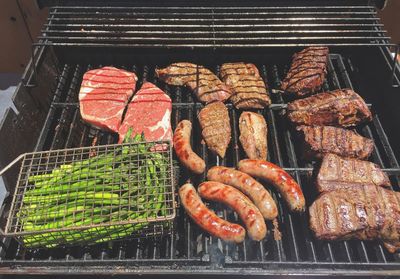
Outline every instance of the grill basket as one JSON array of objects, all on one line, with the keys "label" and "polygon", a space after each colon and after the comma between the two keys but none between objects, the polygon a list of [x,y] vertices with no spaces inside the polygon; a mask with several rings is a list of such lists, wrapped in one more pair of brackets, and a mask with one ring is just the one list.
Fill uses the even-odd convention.
[{"label": "grill basket", "polygon": [[157,236],[167,233],[172,227],[172,221],[175,216],[175,202],[172,161],[172,148],[170,142],[140,142],[134,143],[56,150],[23,154],[12,163],[21,163],[17,184],[3,234],[7,236],[12,236],[27,247],[53,247],[59,245],[91,244],[124,238]]}]

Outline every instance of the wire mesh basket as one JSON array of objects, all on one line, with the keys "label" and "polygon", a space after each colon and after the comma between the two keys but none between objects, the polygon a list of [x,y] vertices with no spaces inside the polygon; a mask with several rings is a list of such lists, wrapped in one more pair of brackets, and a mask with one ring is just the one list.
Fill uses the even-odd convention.
[{"label": "wire mesh basket", "polygon": [[[14,237],[26,247],[53,247],[61,244],[66,245],[90,244],[130,237],[154,236],[168,232],[176,213],[175,201],[171,142],[142,142],[37,152],[23,154],[10,165],[21,162],[17,183],[3,234]],[[7,167],[0,174],[6,172]]]}]

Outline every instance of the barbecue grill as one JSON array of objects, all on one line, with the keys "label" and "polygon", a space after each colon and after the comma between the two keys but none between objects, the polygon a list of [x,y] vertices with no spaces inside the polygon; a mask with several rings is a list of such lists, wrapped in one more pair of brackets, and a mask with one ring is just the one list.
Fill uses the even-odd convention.
[{"label": "barbecue grill", "polygon": [[[33,57],[13,98],[18,112],[9,110],[0,126],[0,163],[3,167],[23,152],[71,148],[116,143],[116,136],[93,128],[82,122],[79,111],[78,94],[83,74],[90,69],[111,65],[135,72],[139,78],[138,89],[144,81],[153,82],[171,96],[173,102],[172,123],[173,129],[182,118],[193,121],[192,147],[207,162],[207,169],[215,165],[234,166],[245,155],[238,142],[238,120],[240,113],[228,104],[232,128],[232,140],[225,159],[221,160],[210,153],[201,141],[200,128],[196,116],[202,106],[187,89],[165,85],[154,77],[154,69],[179,60],[202,64],[217,73],[223,62],[244,61],[256,64],[269,88],[277,89],[289,67],[291,55],[303,47],[311,45],[326,45],[330,47],[328,74],[323,89],[352,88],[365,99],[373,113],[373,121],[359,128],[359,133],[374,140],[375,146],[371,159],[388,173],[394,190],[399,190],[400,169],[397,159],[400,153],[400,136],[397,123],[400,118],[398,109],[400,69],[389,50],[397,52],[397,47],[391,44],[376,15],[373,1],[309,1],[196,1],[189,5],[187,1],[112,1],[64,1],[44,0],[39,3],[50,7],[49,17],[38,41],[33,47]],[[273,188],[271,192],[279,207],[279,228],[282,234],[282,240],[274,240],[272,233],[262,242],[247,241],[239,245],[225,243],[203,231],[188,218],[182,207],[178,208],[176,222],[172,234],[154,239],[137,239],[96,245],[27,250],[11,238],[3,238],[0,247],[0,273],[35,274],[168,274],[331,275],[400,275],[399,254],[389,254],[378,241],[363,241],[355,240],[331,242],[315,240],[308,226],[308,214],[291,214],[277,192]],[[272,94],[272,106],[259,112],[267,119],[269,160],[283,167],[300,183],[309,206],[316,197],[312,174],[313,166],[303,160],[296,137],[284,116],[287,100],[279,94]],[[218,215],[233,222],[238,222],[237,214],[219,204],[209,203]],[[16,184],[17,170],[11,170],[3,177],[8,191],[12,194]],[[183,184],[191,175],[178,166],[178,186]],[[11,195],[2,204],[2,217],[7,216]],[[192,182],[196,185],[205,179],[205,175],[192,177]]]}]

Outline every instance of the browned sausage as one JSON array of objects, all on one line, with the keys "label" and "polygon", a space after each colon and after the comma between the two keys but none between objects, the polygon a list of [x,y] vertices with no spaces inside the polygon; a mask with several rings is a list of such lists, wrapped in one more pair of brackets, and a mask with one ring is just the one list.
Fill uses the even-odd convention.
[{"label": "browned sausage", "polygon": [[246,232],[244,228],[240,225],[231,223],[218,217],[214,212],[207,208],[201,200],[195,189],[192,184],[188,183],[179,188],[179,194],[181,202],[186,210],[187,214],[203,229],[215,236],[220,238],[225,241],[233,242],[238,243],[243,242],[245,237]]},{"label": "browned sausage", "polygon": [[212,181],[208,181],[203,183],[199,185],[198,191],[201,197],[214,201],[221,202],[232,208],[233,210],[237,212],[239,216],[243,221],[247,229],[249,236],[254,240],[259,241],[265,238],[267,232],[267,228],[263,217],[261,213],[257,207],[242,193],[236,189],[230,186],[217,182]]},{"label": "browned sausage", "polygon": [[225,184],[230,185],[238,189],[247,195],[251,199],[261,212],[265,219],[272,220],[276,218],[278,214],[278,210],[275,202],[268,191],[264,187],[263,185],[258,182],[250,176],[243,172],[234,169],[221,166],[215,166],[210,169],[207,174],[207,178],[208,180],[220,182]]},{"label": "browned sausage", "polygon": [[203,173],[205,169],[205,162],[195,153],[193,151],[190,145],[190,138],[191,134],[192,126],[191,122],[187,120],[182,120],[177,126],[174,133],[173,139],[173,143],[175,151],[181,163],[186,167],[193,172],[197,174]]},{"label": "browned sausage", "polygon": [[240,161],[238,165],[238,169],[252,176],[263,179],[270,183],[274,185],[281,194],[289,206],[290,210],[295,211],[305,211],[305,200],[304,196],[300,187],[292,177],[286,172],[281,168],[274,164],[264,160],[245,159]]}]

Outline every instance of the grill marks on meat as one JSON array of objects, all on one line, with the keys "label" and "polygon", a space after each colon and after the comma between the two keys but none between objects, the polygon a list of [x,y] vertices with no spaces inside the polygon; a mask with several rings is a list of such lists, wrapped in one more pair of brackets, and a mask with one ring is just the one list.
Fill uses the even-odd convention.
[{"label": "grill marks on meat", "polygon": [[261,109],[271,104],[271,100],[267,92],[266,86],[259,73],[257,68],[254,64],[238,62],[240,63],[226,63],[221,66],[220,73],[221,79],[232,89],[232,95],[229,99],[237,109],[243,109],[256,108]]},{"label": "grill marks on meat", "polygon": [[226,101],[231,95],[231,90],[212,72],[202,66],[190,63],[182,62],[180,63],[174,63],[163,69],[156,69],[156,76],[165,82],[171,85],[189,87],[197,96],[199,100],[205,103],[209,103],[215,101]]},{"label": "grill marks on meat", "polygon": [[344,157],[363,159],[367,159],[372,152],[374,147],[373,140],[364,137],[353,131],[330,126],[300,126],[296,128],[299,132],[304,142],[305,159],[321,158],[324,154],[331,153]]},{"label": "grill marks on meat", "polygon": [[371,162],[348,158],[342,158],[334,154],[328,154],[323,157],[320,169],[319,169],[316,180],[316,184],[317,188],[320,193],[341,189],[347,189],[351,190],[355,185],[366,184],[370,184],[378,186],[390,186],[390,181],[387,175],[379,167],[379,166]]},{"label": "grill marks on meat", "polygon": [[209,149],[218,155],[223,158],[231,139],[231,131],[229,114],[227,109],[222,102],[216,102],[207,105],[201,110],[198,116],[201,128],[202,128],[202,135]]},{"label": "grill marks on meat", "polygon": [[83,120],[92,125],[100,129],[117,133],[120,127],[124,110],[129,99],[132,95],[136,87],[137,77],[134,73],[112,67],[102,67],[104,68],[90,70],[83,75],[83,80],[81,85],[79,94],[80,112]]},{"label": "grill marks on meat", "polygon": [[291,95],[294,95],[298,97],[303,97],[314,93],[320,90],[325,78],[327,71],[327,65],[329,49],[326,47],[309,47],[293,55],[291,67],[281,85],[281,89]]},{"label": "grill marks on meat", "polygon": [[239,119],[239,125],[240,135],[239,139],[248,158],[253,159],[262,159],[266,160],[267,156],[267,125],[265,120],[263,116],[259,114],[251,112],[243,112]]},{"label": "grill marks on meat", "polygon": [[172,140],[172,131],[170,117],[172,109],[172,105],[170,97],[163,92],[160,88],[149,82],[145,82],[140,89],[134,96],[129,104],[124,120],[119,131],[119,142],[122,142],[130,127],[133,127],[132,136],[143,133],[144,134],[146,141],[151,141]]},{"label": "grill marks on meat", "polygon": [[342,189],[325,193],[320,196],[310,207],[310,226],[317,238],[325,240],[338,240],[354,238],[364,240],[380,239],[384,241],[386,247],[392,252],[400,249],[400,193],[392,191],[373,185],[356,185],[351,191]]},{"label": "grill marks on meat", "polygon": [[298,125],[326,125],[346,127],[354,126],[365,121],[371,121],[372,117],[371,113],[363,99],[351,89],[339,89],[334,91],[321,93],[307,98],[294,101],[288,104],[288,118],[294,123]]}]

